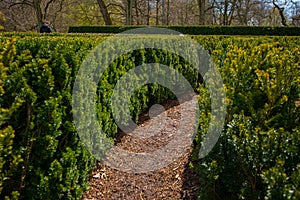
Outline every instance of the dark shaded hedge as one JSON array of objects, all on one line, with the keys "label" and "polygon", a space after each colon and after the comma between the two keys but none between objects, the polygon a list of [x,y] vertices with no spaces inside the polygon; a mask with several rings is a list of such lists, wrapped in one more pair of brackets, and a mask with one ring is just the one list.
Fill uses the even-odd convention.
[{"label": "dark shaded hedge", "polygon": [[[171,29],[179,32],[183,34],[194,35],[259,35],[280,36],[300,36],[300,27],[275,27],[253,26],[157,26],[155,27]],[[120,33],[127,30],[144,27],[146,26],[70,26],[68,32],[71,33]]]}]

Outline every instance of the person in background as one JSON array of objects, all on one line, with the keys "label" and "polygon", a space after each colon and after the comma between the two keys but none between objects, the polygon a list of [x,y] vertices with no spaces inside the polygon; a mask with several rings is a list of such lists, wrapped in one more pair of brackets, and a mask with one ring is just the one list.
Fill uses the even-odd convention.
[{"label": "person in background", "polygon": [[48,21],[44,21],[43,25],[40,27],[40,33],[49,33],[53,32],[52,28],[50,27],[50,23]]}]

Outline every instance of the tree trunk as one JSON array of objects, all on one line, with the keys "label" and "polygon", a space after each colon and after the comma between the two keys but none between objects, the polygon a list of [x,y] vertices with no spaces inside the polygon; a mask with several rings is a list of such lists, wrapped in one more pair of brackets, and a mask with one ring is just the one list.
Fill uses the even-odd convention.
[{"label": "tree trunk", "polygon": [[134,0],[127,0],[126,16],[126,25],[132,25],[132,9],[133,5],[132,7],[132,1]]},{"label": "tree trunk", "polygon": [[156,0],[156,25],[159,25],[159,15],[158,17],[159,13],[159,0]]},{"label": "tree trunk", "polygon": [[279,5],[275,3],[275,0],[273,0],[273,4],[275,7],[279,12],[281,18],[281,22],[283,26],[288,26],[288,25],[286,21],[286,19],[284,15],[284,8],[280,7],[279,6]]},{"label": "tree trunk", "polygon": [[148,0],[147,3],[147,20],[146,18],[147,21],[146,23],[149,27],[150,23],[150,13],[151,9],[150,4],[150,0]]},{"label": "tree trunk", "polygon": [[199,24],[201,25],[205,25],[206,23],[205,8],[206,10],[205,6],[206,8],[206,0],[198,0],[199,16]]},{"label": "tree trunk", "polygon": [[223,24],[221,25],[227,25],[228,18],[227,14],[228,10],[228,0],[225,0],[224,8],[223,19]]},{"label": "tree trunk", "polygon": [[112,21],[106,5],[105,4],[103,0],[97,0],[100,10],[101,13],[103,17],[105,24],[106,25],[112,25]]},{"label": "tree trunk", "polygon": [[42,11],[41,4],[42,0],[34,0],[33,2],[33,6],[35,11],[38,24],[38,27],[41,27],[43,24],[44,19],[45,21]]},{"label": "tree trunk", "polygon": [[136,25],[140,25],[140,16],[138,8],[138,2],[135,0],[134,5],[135,3],[135,9],[136,21]]},{"label": "tree trunk", "polygon": [[170,11],[170,0],[167,0],[167,4],[166,17],[166,25],[169,25]]},{"label": "tree trunk", "polygon": [[165,2],[166,1],[162,0],[162,25],[165,25]]}]

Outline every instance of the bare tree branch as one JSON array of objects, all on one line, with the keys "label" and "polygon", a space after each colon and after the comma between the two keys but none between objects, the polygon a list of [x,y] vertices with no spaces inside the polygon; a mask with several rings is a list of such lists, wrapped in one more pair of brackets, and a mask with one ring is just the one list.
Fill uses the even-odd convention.
[{"label": "bare tree branch", "polygon": [[119,4],[113,3],[108,3],[107,5],[107,9],[108,8],[112,6],[114,7],[118,7],[121,8],[125,13],[126,10],[127,9],[123,6]]},{"label": "bare tree branch", "polygon": [[98,6],[99,4],[100,11],[104,20],[106,25],[112,25],[112,21],[110,16],[106,5],[104,1],[102,0],[97,0]]},{"label": "bare tree branch", "polygon": [[21,1],[23,2],[19,2],[13,3],[9,5],[9,9],[15,6],[20,5],[24,5],[31,6],[32,8],[33,4],[32,2],[29,2],[25,0]]},{"label": "bare tree branch", "polygon": [[50,5],[51,4],[55,2],[55,0],[51,0],[49,1],[48,1],[44,9],[44,17],[48,16],[47,15],[48,10]]},{"label": "bare tree branch", "polygon": [[281,18],[281,22],[283,26],[288,26],[287,21],[286,23],[286,19],[284,15],[284,8],[279,6],[280,5],[276,4],[275,0],[272,1],[272,2],[275,7],[279,12]]}]

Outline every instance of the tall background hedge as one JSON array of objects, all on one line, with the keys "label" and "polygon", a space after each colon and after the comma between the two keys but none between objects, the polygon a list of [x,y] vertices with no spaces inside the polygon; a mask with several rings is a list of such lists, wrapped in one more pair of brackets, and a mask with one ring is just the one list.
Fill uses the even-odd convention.
[{"label": "tall background hedge", "polygon": [[[280,36],[300,36],[300,27],[283,27],[275,26],[277,27],[265,26],[156,26],[154,27],[165,28],[177,31],[183,34],[194,35],[259,35]],[[127,30],[144,27],[148,26],[70,26],[68,32],[71,33],[120,33]]]}]

